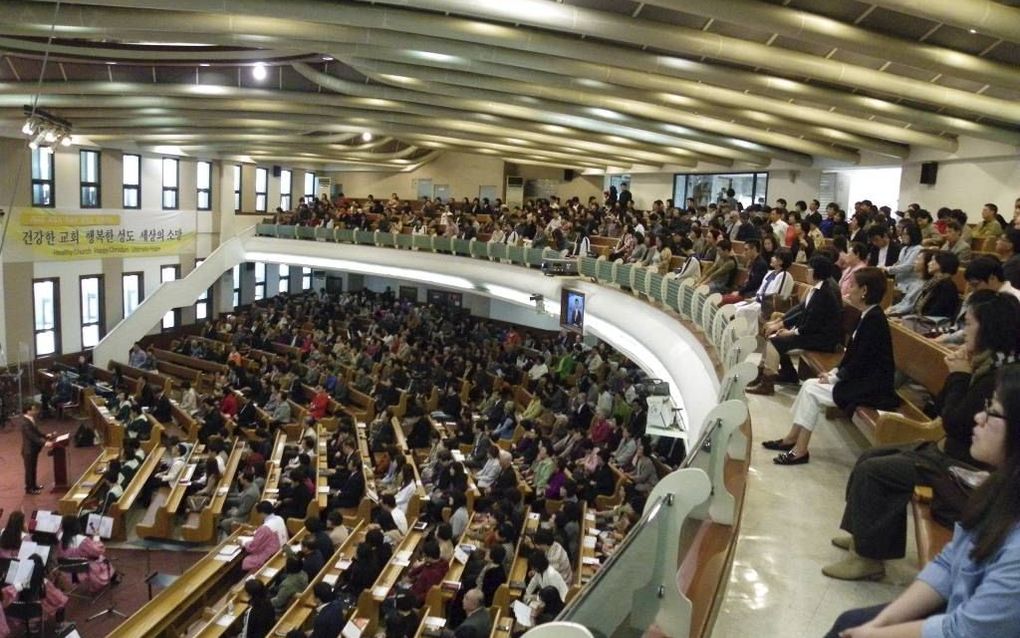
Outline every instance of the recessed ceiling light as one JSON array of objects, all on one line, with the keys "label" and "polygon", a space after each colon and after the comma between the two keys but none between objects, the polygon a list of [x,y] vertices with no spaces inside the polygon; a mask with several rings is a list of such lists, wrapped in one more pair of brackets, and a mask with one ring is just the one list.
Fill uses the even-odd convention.
[{"label": "recessed ceiling light", "polygon": [[370,132],[366,131],[362,133],[361,137],[362,141],[366,142],[370,142],[373,138],[373,134]]},{"label": "recessed ceiling light", "polygon": [[254,79],[260,81],[266,79],[267,73],[266,66],[261,63],[257,63],[253,68],[252,72]]},{"label": "recessed ceiling light", "polygon": [[199,66],[202,67],[209,67],[211,66],[210,63],[200,63]]},{"label": "recessed ceiling light", "polygon": [[972,34],[976,34],[978,33],[976,29],[971,28],[970,30],[969,28],[969,33]]},{"label": "recessed ceiling light", "polygon": [[322,59],[324,61],[334,61],[334,58],[331,56],[323,56]]}]

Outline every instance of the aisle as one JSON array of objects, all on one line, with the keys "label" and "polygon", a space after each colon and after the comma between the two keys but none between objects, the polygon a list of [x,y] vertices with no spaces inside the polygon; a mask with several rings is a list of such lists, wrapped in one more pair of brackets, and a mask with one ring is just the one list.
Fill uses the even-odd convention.
[{"label": "aisle", "polygon": [[822,638],[838,615],[846,609],[888,602],[910,583],[917,572],[912,528],[908,530],[907,558],[887,564],[887,577],[881,582],[843,582],[823,576],[820,568],[841,558],[846,553],[830,545],[830,538],[836,534],[842,513],[846,480],[859,452],[870,445],[846,419],[818,427],[811,442],[811,461],[807,465],[790,467],[775,465],[772,460],[776,453],[761,448],[760,441],[785,436],[790,424],[790,409],[796,392],[790,388],[770,397],[748,396],[754,435],[745,507],[731,576],[712,638],[736,638],[745,636]]}]

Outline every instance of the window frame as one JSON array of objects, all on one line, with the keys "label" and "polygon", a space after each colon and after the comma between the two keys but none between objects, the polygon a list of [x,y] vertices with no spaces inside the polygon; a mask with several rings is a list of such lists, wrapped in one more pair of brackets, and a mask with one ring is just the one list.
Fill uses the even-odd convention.
[{"label": "window frame", "polygon": [[[290,211],[292,207],[293,181],[293,172],[288,169],[281,169],[280,184],[281,184],[280,197],[280,208],[284,211]],[[284,188],[284,176],[286,173],[286,188]]]},{"label": "window frame", "polygon": [[[141,208],[142,200],[142,156],[138,154],[125,153],[122,157],[122,208],[136,210]],[[133,158],[137,160],[137,183],[132,184],[127,182],[126,169],[128,158]],[[127,202],[127,194],[132,191],[136,194],[136,205],[129,205]]]},{"label": "window frame", "polygon": [[[194,305],[195,309],[195,321],[196,323],[207,320],[210,318],[212,287],[211,287],[204,290],[202,294],[197,298]],[[205,260],[205,258],[196,258],[195,261],[194,268],[197,269]],[[205,312],[205,317],[199,317],[199,307],[202,306]]]},{"label": "window frame", "polygon": [[[311,191],[313,192],[305,192],[303,198],[306,203],[309,199],[313,199],[317,198],[315,191],[316,174],[313,172],[305,171],[304,186],[304,190],[308,191],[309,181],[311,182]],[[309,176],[312,178],[309,180]]]},{"label": "window frame", "polygon": [[[262,213],[266,213],[268,209],[268,186],[269,176],[268,169],[263,167],[256,167],[255,186],[255,212]],[[260,176],[262,177],[262,191],[259,190]]]},{"label": "window frame", "polygon": [[[94,149],[79,149],[80,207],[81,209],[93,209],[102,208],[101,175],[101,151]],[[86,181],[84,173],[85,171],[85,159],[87,155],[95,155],[95,181]],[[86,204],[86,189],[95,189],[95,205],[90,205]]]},{"label": "window frame", "polygon": [[[81,344],[83,350],[87,349],[94,348],[96,344],[86,345],[85,330],[90,327],[95,326],[98,328],[98,338],[96,343],[104,337],[105,333],[105,278],[103,274],[79,275],[79,293],[80,313],[79,317],[81,329]],[[86,322],[86,309],[85,294],[83,288],[85,281],[94,279],[97,280],[97,320],[93,322]]]},{"label": "window frame", "polygon": [[235,309],[240,306],[241,272],[241,267],[239,263],[232,268],[232,294],[233,308]]},{"label": "window frame", "polygon": [[[181,324],[181,307],[176,307],[165,313],[160,322],[161,331],[164,332],[175,330],[179,328]],[[161,285],[169,282],[178,280],[180,277],[180,264],[166,264],[160,266],[160,281]],[[166,269],[172,269],[174,273],[174,279],[165,279],[164,274]],[[167,325],[167,318],[172,318],[172,325]]]},{"label": "window frame", "polygon": [[[161,206],[163,210],[179,210],[180,206],[180,159],[172,157],[161,157]],[[168,162],[172,162],[174,185],[167,187],[167,170]],[[167,195],[172,193],[173,197],[173,201],[172,205],[167,205]]]},{"label": "window frame", "polygon": [[[200,211],[212,211],[212,185],[213,165],[212,161],[206,160],[198,160],[196,164],[196,209]],[[207,169],[207,187],[203,189],[200,185],[203,166]],[[201,203],[204,194],[207,203],[204,207]]]},{"label": "window frame", "polygon": [[302,283],[302,291],[306,291],[311,290],[312,286],[312,271],[310,267],[302,267],[301,273]]},{"label": "window frame", "polygon": [[[33,348],[36,358],[47,356],[59,356],[62,352],[60,309],[60,277],[50,277],[46,278],[32,278],[33,320]],[[36,285],[50,282],[53,286],[52,295],[53,317],[52,328],[39,328],[39,318],[36,312],[37,301],[36,296]],[[39,353],[39,335],[53,332],[53,341],[54,347],[53,351],[45,353]]]},{"label": "window frame", "polygon": [[241,211],[242,197],[241,196],[243,184],[243,168],[241,164],[232,165],[234,181],[234,213],[240,213]]},{"label": "window frame", "polygon": [[[291,270],[289,264],[278,264],[278,279],[277,294],[286,293],[290,293]],[[286,275],[282,274],[286,268]]]},{"label": "window frame", "polygon": [[[123,272],[121,277],[122,281],[121,293],[122,307],[122,318],[127,318],[134,310],[139,305],[143,302],[145,297],[144,280],[144,271],[133,271],[131,272]],[[125,289],[124,285],[126,278],[132,276],[138,276],[138,297],[136,306],[129,313],[127,306],[125,295]]]},{"label": "window frame", "polygon": [[[34,149],[30,149],[30,167],[31,171],[30,190],[30,200],[33,207],[48,208],[55,208],[55,153],[53,149],[48,147],[41,147]],[[36,166],[42,169],[43,155],[48,156],[49,169],[48,178],[37,177]],[[48,201],[43,202],[41,197],[37,197],[37,186],[41,195],[45,186],[49,188],[49,197]]]},{"label": "window frame", "polygon": [[[266,266],[265,262],[254,262],[254,279],[255,283],[254,287],[253,302],[264,300],[266,297]],[[260,265],[262,273],[260,282],[259,274]]]}]

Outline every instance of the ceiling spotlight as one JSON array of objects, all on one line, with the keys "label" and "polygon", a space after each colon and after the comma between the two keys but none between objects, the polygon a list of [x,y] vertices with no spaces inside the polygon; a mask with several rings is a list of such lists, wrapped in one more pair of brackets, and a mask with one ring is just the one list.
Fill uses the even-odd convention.
[{"label": "ceiling spotlight", "polygon": [[67,146],[71,144],[71,122],[40,109],[25,105],[24,110],[26,120],[21,129],[22,133],[28,136],[30,149],[34,150],[51,146],[58,143]]},{"label": "ceiling spotlight", "polygon": [[67,147],[71,146],[72,142],[72,140],[70,136],[65,136],[61,138],[60,142],[61,146]]},{"label": "ceiling spotlight", "polygon": [[31,121],[26,121],[23,126],[21,130],[23,134],[28,135],[32,135],[33,127]]},{"label": "ceiling spotlight", "polygon": [[330,56],[323,56],[322,59],[324,61],[330,62],[328,61],[334,61],[334,57]]},{"label": "ceiling spotlight", "polygon": [[978,33],[976,29],[971,28],[971,29],[968,30],[970,34],[976,34]]},{"label": "ceiling spotlight", "polygon": [[35,140],[31,140],[28,145],[31,150],[37,150],[39,147]]},{"label": "ceiling spotlight", "polygon": [[252,72],[254,79],[260,81],[266,79],[267,73],[266,66],[261,63],[257,63],[253,68]]},{"label": "ceiling spotlight", "polygon": [[367,131],[362,133],[361,137],[362,141],[366,142],[370,142],[373,138],[373,134]]},{"label": "ceiling spotlight", "polygon": [[202,67],[210,67],[210,63],[200,63],[199,66]]},{"label": "ceiling spotlight", "polygon": [[51,144],[57,141],[57,134],[52,130],[48,130],[50,131],[46,131],[44,138],[46,142]]}]

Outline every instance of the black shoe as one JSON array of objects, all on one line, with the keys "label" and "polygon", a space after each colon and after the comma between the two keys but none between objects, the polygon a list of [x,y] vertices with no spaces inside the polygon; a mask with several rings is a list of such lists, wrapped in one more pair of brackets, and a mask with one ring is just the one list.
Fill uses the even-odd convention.
[{"label": "black shoe", "polygon": [[787,374],[785,373],[780,373],[775,379],[775,383],[787,385],[800,385],[800,380],[796,372]]},{"label": "black shoe", "polygon": [[777,439],[773,440],[767,440],[762,442],[763,448],[775,451],[781,451],[785,452],[793,449],[795,444],[793,443],[786,443],[781,439]]},{"label": "black shoe", "polygon": [[794,456],[791,450],[776,456],[773,460],[776,465],[797,465],[809,463],[810,455],[806,452],[801,456]]},{"label": "black shoe", "polygon": [[27,488],[25,492],[30,495],[34,495],[39,494],[42,492],[42,488]]}]

